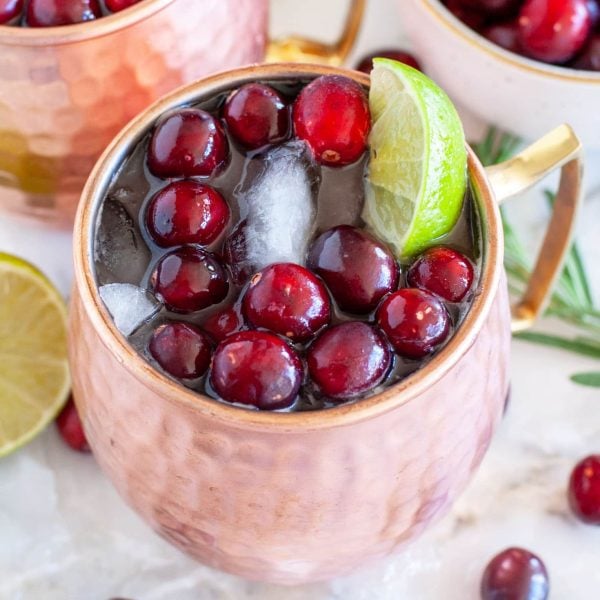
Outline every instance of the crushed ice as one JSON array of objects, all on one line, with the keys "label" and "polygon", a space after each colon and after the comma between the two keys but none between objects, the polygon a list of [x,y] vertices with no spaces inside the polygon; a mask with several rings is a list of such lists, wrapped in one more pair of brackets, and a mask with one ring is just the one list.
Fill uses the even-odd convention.
[{"label": "crushed ice", "polygon": [[128,336],[134,332],[137,328],[158,312],[160,306],[150,293],[140,287],[126,283],[114,283],[100,286],[99,293],[104,303],[113,318],[115,325],[123,335]]}]

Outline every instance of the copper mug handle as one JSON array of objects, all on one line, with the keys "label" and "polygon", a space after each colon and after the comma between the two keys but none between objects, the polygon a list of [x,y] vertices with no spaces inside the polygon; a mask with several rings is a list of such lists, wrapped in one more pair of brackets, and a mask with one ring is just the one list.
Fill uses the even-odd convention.
[{"label": "copper mug handle", "polygon": [[266,62],[305,62],[338,66],[344,62],[354,45],[362,20],[367,0],[351,0],[349,6],[344,27],[339,39],[334,44],[328,44],[297,36],[293,36],[269,41],[266,54]]},{"label": "copper mug handle", "polygon": [[512,329],[516,332],[529,328],[543,312],[549,300],[555,282],[560,274],[566,254],[570,246],[578,211],[582,198],[583,155],[581,143],[569,125],[562,125],[545,136],[511,159],[486,169],[491,186],[499,203],[510,197],[525,191],[557,168],[561,168],[560,182],[550,221],[538,256],[523,296],[512,308]]}]

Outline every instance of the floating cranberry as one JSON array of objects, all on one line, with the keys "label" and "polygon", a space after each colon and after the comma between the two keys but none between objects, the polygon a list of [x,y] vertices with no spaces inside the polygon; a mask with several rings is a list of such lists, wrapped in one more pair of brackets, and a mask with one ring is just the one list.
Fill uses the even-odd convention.
[{"label": "floating cranberry", "polygon": [[21,13],[23,6],[23,0],[0,0],[0,24],[7,23],[16,17]]},{"label": "floating cranberry", "polygon": [[549,593],[549,580],[546,568],[540,558],[528,551],[520,548],[509,548],[495,556],[486,567],[481,584],[481,600],[547,600]]},{"label": "floating cranberry", "polygon": [[576,516],[582,521],[586,523],[600,526],[600,455],[591,455],[581,461],[577,464],[572,472],[569,485],[569,501],[571,508]]},{"label": "floating cranberry", "polygon": [[82,452],[88,452],[90,451],[76,407],[72,398],[69,399],[59,414],[56,419],[56,425],[61,436],[65,443],[75,450]]},{"label": "floating cranberry", "polygon": [[219,261],[214,255],[192,246],[186,246],[165,254],[158,262],[151,277],[151,284],[158,298],[163,301],[167,307],[174,311],[184,313],[197,311],[220,302],[227,296],[229,286],[226,273]]},{"label": "floating cranberry", "polygon": [[256,83],[251,83],[241,87],[228,98],[224,108],[223,115],[231,134],[246,148],[255,149],[268,145],[282,142],[289,136],[290,124],[290,113],[288,105],[280,94],[271,87]]},{"label": "floating cranberry", "polygon": [[377,329],[363,322],[346,322],[327,329],[309,348],[307,357],[308,373],[323,394],[334,400],[346,400],[369,391],[381,383],[388,372],[391,364],[392,356],[388,343]]},{"label": "floating cranberry", "polygon": [[199,377],[205,373],[209,367],[211,356],[211,342],[209,338],[203,331],[191,324],[180,322],[169,322],[158,326],[153,333],[148,347],[151,354],[163,369],[172,376],[182,379],[193,379]]},{"label": "floating cranberry", "polygon": [[68,25],[93,20],[102,16],[101,8],[97,0],[30,0],[27,6],[25,16],[25,24],[30,27],[44,27]]},{"label": "floating cranberry", "polygon": [[584,45],[590,32],[592,24],[592,17],[586,0],[526,0],[520,12],[519,23],[520,44],[525,54],[533,58],[550,63],[564,63],[571,59]]},{"label": "floating cranberry", "polygon": [[409,285],[432,292],[451,302],[458,302],[464,299],[472,285],[474,277],[474,269],[472,263],[462,254],[450,248],[440,246],[428,250],[418,257],[408,271],[408,281]]},{"label": "floating cranberry", "polygon": [[424,357],[434,351],[437,346],[446,340],[450,332],[450,320],[447,310],[437,297],[425,291],[413,288],[401,289],[385,298],[377,312],[377,322],[387,336],[397,353],[408,358],[419,359]]},{"label": "floating cranberry", "polygon": [[106,8],[112,12],[118,12],[140,2],[140,0],[105,0]]},{"label": "floating cranberry", "polygon": [[229,307],[218,312],[210,316],[202,325],[204,329],[212,338],[218,342],[223,340],[230,335],[240,330],[243,325],[243,321],[238,311],[233,307]]},{"label": "floating cranberry", "polygon": [[326,288],[320,280],[308,270],[299,265],[291,263],[277,263],[267,267],[252,277],[242,303],[242,312],[248,323],[255,327],[264,328],[285,336],[296,342],[309,340],[315,333],[330,321],[330,303]]},{"label": "floating cranberry", "polygon": [[483,30],[483,35],[491,42],[509,51],[519,54],[522,52],[520,42],[518,21],[517,20],[504,23],[498,23],[490,26]]},{"label": "floating cranberry", "polygon": [[260,409],[271,410],[289,407],[294,401],[298,393],[303,377],[302,363],[294,350],[284,341],[272,333],[261,331],[246,331],[231,335],[219,344],[214,354],[210,376],[211,385],[220,397],[227,401],[250,405]]},{"label": "floating cranberry", "polygon": [[297,137],[306,141],[313,152],[317,161],[324,165],[336,167],[351,164],[360,158],[366,150],[368,136],[370,129],[370,116],[368,104],[365,94],[360,85],[348,78],[336,75],[326,75],[316,79],[302,89],[293,106],[293,121]]},{"label": "floating cranberry", "polygon": [[593,71],[600,71],[600,35],[594,35],[586,45],[583,51],[572,64],[571,66],[577,69]]},{"label": "floating cranberry", "polygon": [[385,58],[397,61],[412,67],[418,70],[422,70],[417,60],[412,54],[400,49],[382,49],[377,51],[373,52],[362,58],[355,68],[357,70],[369,74],[373,68],[373,58]]},{"label": "floating cranberry", "polygon": [[172,183],[163,188],[152,198],[147,211],[146,222],[149,233],[158,245],[165,247],[194,243],[205,245],[209,244],[219,237],[229,220],[230,214],[229,207],[219,192],[213,188],[193,180],[180,180]]},{"label": "floating cranberry", "polygon": [[148,152],[148,165],[153,174],[162,178],[170,178],[214,175],[226,162],[229,155],[229,145],[222,127],[214,117],[203,110],[188,108],[173,112],[159,123],[152,135]]},{"label": "floating cranberry", "polygon": [[399,270],[392,254],[384,245],[361,229],[347,225],[343,225],[328,230],[320,235],[311,246],[308,257],[308,267],[323,279],[341,309],[353,313],[362,314],[370,312],[376,308],[382,298],[398,286]]}]

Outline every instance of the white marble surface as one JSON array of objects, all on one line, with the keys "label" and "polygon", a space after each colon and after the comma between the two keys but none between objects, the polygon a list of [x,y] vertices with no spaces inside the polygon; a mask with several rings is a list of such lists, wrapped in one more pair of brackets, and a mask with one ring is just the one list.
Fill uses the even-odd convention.
[{"label": "white marble surface", "polygon": [[[476,600],[480,574],[489,556],[509,545],[523,545],[542,555],[552,576],[552,600],[592,600],[600,596],[600,529],[580,525],[569,515],[564,492],[571,467],[581,456],[600,451],[600,391],[571,384],[568,374],[599,367],[597,362],[560,351],[514,342],[512,364],[513,395],[510,409],[476,478],[451,513],[404,553],[349,577],[326,583],[292,589],[246,582],[193,563],[153,534],[119,499],[90,456],[73,453],[63,446],[52,426],[26,448],[0,462],[0,600],[106,600],[114,595],[140,600]],[[20,254],[41,266],[66,295],[71,281],[70,236],[0,218],[0,250]],[[334,36],[335,11],[344,7],[346,0],[306,1],[301,10],[294,0],[275,1],[274,32],[299,30]],[[371,0],[367,19],[355,56],[377,47],[400,44],[402,37],[402,14],[391,0]],[[600,223],[600,195],[593,193],[586,203],[578,234],[598,298],[600,294],[600,249],[597,242]],[[543,224],[544,204],[537,192],[512,202],[511,212],[528,239],[535,239]],[[588,156],[589,190],[600,184],[600,177],[595,172],[600,156]],[[561,330],[561,325],[545,322],[544,327]]]}]

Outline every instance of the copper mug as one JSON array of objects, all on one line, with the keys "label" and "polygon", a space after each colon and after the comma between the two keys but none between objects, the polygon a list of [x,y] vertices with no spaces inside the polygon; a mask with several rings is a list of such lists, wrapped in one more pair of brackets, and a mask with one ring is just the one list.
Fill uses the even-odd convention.
[{"label": "copper mug", "polygon": [[349,52],[359,27],[366,0],[351,0],[345,26],[339,41],[329,45],[295,37],[267,43],[268,0],[145,0],[124,11],[90,22],[75,25],[42,29],[0,26],[0,210],[61,226],[71,226],[82,188],[96,160],[108,143],[129,120],[166,92],[213,72],[259,61],[265,57],[289,60],[313,59],[338,65]]},{"label": "copper mug", "polygon": [[340,73],[368,87],[370,78],[353,71],[307,65],[278,64],[240,69],[205,79],[163,98],[128,125],[103,154],[86,185],[75,224],[75,279],[70,318],[70,356],[75,400],[96,459],[126,501],[162,536],[201,562],[247,578],[291,584],[323,579],[346,573],[374,559],[398,551],[447,511],[480,464],[503,412],[509,384],[508,369],[511,332],[511,312],[503,263],[503,235],[498,203],[522,191],[556,168],[562,167],[562,179],[543,247],[524,296],[512,307],[512,327],[526,329],[542,311],[567,249],[581,195],[581,146],[569,126],[560,127],[510,161],[485,170],[469,148],[468,168],[480,225],[482,245],[481,287],[465,320],[447,346],[421,370],[373,397],[315,412],[277,413],[242,409],[193,393],[156,371],[120,336],[99,296],[93,272],[94,237],[100,206],[113,176],[128,153],[162,113],[256,80],[310,79],[323,74]]}]

